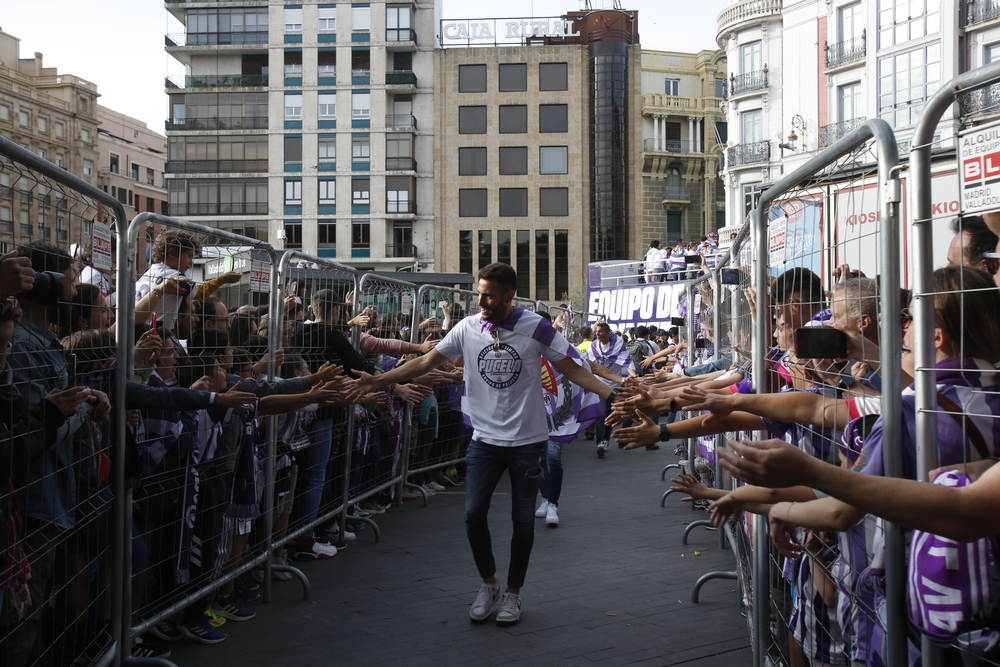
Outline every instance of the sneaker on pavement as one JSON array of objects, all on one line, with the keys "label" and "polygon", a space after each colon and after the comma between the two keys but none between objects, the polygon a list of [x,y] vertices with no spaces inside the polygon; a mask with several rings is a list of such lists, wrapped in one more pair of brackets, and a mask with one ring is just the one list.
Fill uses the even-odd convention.
[{"label": "sneaker on pavement", "polygon": [[251,603],[261,599],[261,594],[259,590],[259,584],[240,576],[236,581],[234,590],[237,598],[243,602]]},{"label": "sneaker on pavement", "polygon": [[[331,529],[326,532],[331,542],[335,541],[339,541],[340,535],[340,528],[339,524],[335,524]],[[356,534],[349,530],[344,530],[344,541],[352,541],[356,539]]]},{"label": "sneaker on pavement", "polygon": [[197,642],[205,644],[215,644],[220,643],[226,639],[227,635],[214,627],[210,621],[207,613],[201,616],[198,620],[185,622],[180,625],[180,632],[185,636]]},{"label": "sneaker on pavement", "polygon": [[170,657],[171,651],[157,642],[146,640],[141,636],[135,638],[132,645],[131,653],[131,657],[144,659],[151,658],[165,659]]},{"label": "sneaker on pavement", "polygon": [[499,582],[492,584],[482,583],[476,598],[470,610],[470,619],[475,622],[484,622],[489,618],[493,606],[500,597],[500,587]]},{"label": "sneaker on pavement", "polygon": [[166,642],[173,642],[181,640],[183,637],[176,623],[172,620],[168,618],[157,623],[150,628],[149,632],[157,638]]},{"label": "sneaker on pavement", "polygon": [[535,512],[535,518],[542,518],[546,516],[547,509],[549,506],[549,501],[543,498],[541,503]]},{"label": "sneaker on pavement", "polygon": [[293,559],[297,561],[306,561],[333,558],[337,552],[337,548],[330,544],[321,542],[314,539],[300,539],[296,541],[296,550],[294,554]]},{"label": "sneaker on pavement", "polygon": [[507,626],[516,624],[519,620],[521,613],[521,599],[518,594],[510,593],[504,593],[500,609],[496,618],[496,622],[498,626]]},{"label": "sneaker on pavement", "polygon": [[208,617],[210,623],[213,627],[218,628],[225,624],[228,620],[226,618],[218,614],[209,606],[205,612]]},{"label": "sneaker on pavement", "polygon": [[253,581],[258,583],[262,583],[264,579],[264,572],[263,568],[256,568],[251,571],[250,575]]},{"label": "sneaker on pavement", "polygon": [[385,508],[373,502],[367,502],[362,504],[361,509],[370,513],[373,515],[379,515],[385,513]]},{"label": "sneaker on pavement", "polygon": [[212,608],[215,613],[229,620],[236,621],[245,621],[255,618],[255,612],[241,603],[235,593],[225,597],[219,596],[212,604]]},{"label": "sneaker on pavement", "polygon": [[402,494],[403,500],[411,500],[421,498],[422,494],[418,491],[410,487],[404,487]]},{"label": "sneaker on pavement", "polygon": [[[291,580],[293,576],[290,572],[284,571],[276,571],[272,569],[272,579],[278,581],[286,581]],[[285,557],[275,557],[273,560],[273,565],[279,565],[286,566],[288,563]]]},{"label": "sneaker on pavement", "polygon": [[549,503],[546,510],[545,522],[548,527],[559,527],[559,519],[556,505]]},{"label": "sneaker on pavement", "polygon": [[444,486],[434,481],[427,482],[427,486],[434,490],[436,492],[440,492],[445,490]]},{"label": "sneaker on pavement", "polygon": [[430,483],[425,483],[422,487],[428,496],[432,496],[436,495],[436,491],[428,484]]},{"label": "sneaker on pavement", "polygon": [[597,456],[600,458],[604,458],[605,454],[609,451],[609,446],[608,441],[600,441],[597,446]]},{"label": "sneaker on pavement", "polygon": [[456,482],[442,471],[439,471],[432,476],[434,477],[433,481],[437,484],[442,486],[443,488],[449,486],[457,486]]}]

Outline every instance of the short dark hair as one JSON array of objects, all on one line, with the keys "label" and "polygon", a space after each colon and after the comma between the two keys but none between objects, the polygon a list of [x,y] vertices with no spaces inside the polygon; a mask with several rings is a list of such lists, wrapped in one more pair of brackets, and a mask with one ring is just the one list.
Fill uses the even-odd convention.
[{"label": "short dark hair", "polygon": [[803,267],[795,267],[784,272],[777,278],[772,293],[775,305],[784,305],[789,303],[792,298],[798,298],[804,302],[819,305],[824,301],[824,292],[822,282],[819,276],[810,270]]},{"label": "short dark hair", "polygon": [[600,328],[606,328],[610,330],[610,325],[606,322],[600,322],[595,325],[595,329]]},{"label": "short dark hair", "polygon": [[477,275],[477,280],[491,280],[497,282],[500,287],[506,292],[512,292],[516,293],[517,287],[517,275],[515,270],[509,265],[504,263],[496,262],[481,268]]},{"label": "short dark hair", "polygon": [[208,355],[193,356],[178,357],[176,376],[179,387],[189,387],[203,377],[211,375],[216,364],[218,363],[216,358]]},{"label": "short dark hair", "polygon": [[210,318],[214,321],[214,320],[218,319],[217,312],[217,304],[223,303],[217,296],[207,296],[209,297],[195,301],[196,306],[195,311],[199,318],[203,320]]},{"label": "short dark hair", "polygon": [[998,237],[986,224],[982,216],[969,216],[952,219],[951,230],[956,233],[968,233],[970,237],[970,244],[963,243],[963,252],[967,254],[970,263],[977,265],[984,259],[984,253],[991,253],[995,251],[998,241]]},{"label": "short dark hair", "polygon": [[216,357],[223,356],[230,347],[228,334],[224,331],[217,329],[212,329],[200,328],[191,333],[191,337],[188,343],[188,348],[189,354],[196,356],[200,355]]},{"label": "short dark hair", "polygon": [[644,325],[640,325],[635,328],[634,333],[634,337],[645,338],[649,335],[649,329]]},{"label": "short dark hair", "polygon": [[666,335],[671,338],[679,336],[679,331],[678,327],[674,326],[672,327],[666,331]]},{"label": "short dark hair", "polygon": [[591,327],[587,326],[582,326],[579,332],[582,338],[587,339],[591,339],[593,336],[593,331]]},{"label": "short dark hair", "polygon": [[48,242],[36,240],[17,247],[18,256],[30,258],[32,268],[37,272],[49,271],[63,273],[71,266],[74,260],[67,251],[60,247]]},{"label": "short dark hair", "polygon": [[537,310],[537,314],[551,324],[552,322],[552,318],[550,314],[546,311],[542,310],[538,311]]},{"label": "short dark hair", "polygon": [[650,242],[650,247],[657,248],[661,247],[660,246],[660,241],[656,239],[655,239]]}]

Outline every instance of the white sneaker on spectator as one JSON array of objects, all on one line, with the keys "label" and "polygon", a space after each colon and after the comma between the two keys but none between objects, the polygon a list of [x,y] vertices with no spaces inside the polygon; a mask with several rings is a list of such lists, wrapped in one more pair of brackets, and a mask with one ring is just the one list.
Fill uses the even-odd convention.
[{"label": "white sneaker on spectator", "polygon": [[482,583],[479,590],[476,598],[470,610],[470,619],[475,622],[483,622],[487,620],[491,613],[493,606],[500,597],[500,587],[499,582],[492,584]]},{"label": "white sneaker on spectator", "polygon": [[549,501],[543,498],[540,505],[535,512],[535,518],[541,518],[546,517],[547,513],[547,509],[549,506]]},{"label": "white sneaker on spectator", "polygon": [[422,494],[418,491],[410,487],[404,487],[402,494],[403,499],[406,500],[421,498]]},{"label": "white sneaker on spectator", "polygon": [[546,510],[545,522],[548,527],[559,527],[559,519],[556,505],[549,503]]},{"label": "white sneaker on spectator", "polygon": [[496,625],[503,626],[513,625],[518,622],[521,614],[521,599],[519,594],[509,593],[504,593],[500,609],[496,618]]},{"label": "white sneaker on spectator", "polygon": [[429,481],[426,486],[430,487],[436,492],[440,492],[445,490],[444,486],[434,481]]},{"label": "white sneaker on spectator", "polygon": [[429,497],[430,496],[436,495],[436,491],[431,487],[429,483],[425,483],[422,487]]},{"label": "white sneaker on spectator", "polygon": [[[292,579],[293,575],[289,572],[272,570],[272,579],[278,581],[287,581]],[[273,561],[273,565],[287,565],[288,563],[285,557],[275,557]]]},{"label": "white sneaker on spectator", "polygon": [[[335,523],[331,529],[326,532],[331,542],[339,541],[340,533],[340,525]],[[344,541],[352,541],[356,539],[356,534],[348,530],[344,530]]]}]

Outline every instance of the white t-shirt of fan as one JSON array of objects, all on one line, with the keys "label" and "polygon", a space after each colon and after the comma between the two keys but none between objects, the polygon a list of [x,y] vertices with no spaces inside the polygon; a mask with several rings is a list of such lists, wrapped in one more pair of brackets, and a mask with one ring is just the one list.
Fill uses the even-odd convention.
[{"label": "white t-shirt of fan", "polygon": [[[495,345],[494,336],[489,330],[484,330],[482,315],[463,318],[436,347],[436,351],[453,360],[464,355],[464,376],[466,396],[463,402],[463,409],[474,430],[473,439],[496,446],[515,447],[548,440],[548,428],[541,378],[541,357],[555,363],[568,356],[561,351],[570,346],[559,332],[548,346],[531,335],[498,327],[499,345]],[[524,316],[545,322],[533,313],[524,312]]]}]

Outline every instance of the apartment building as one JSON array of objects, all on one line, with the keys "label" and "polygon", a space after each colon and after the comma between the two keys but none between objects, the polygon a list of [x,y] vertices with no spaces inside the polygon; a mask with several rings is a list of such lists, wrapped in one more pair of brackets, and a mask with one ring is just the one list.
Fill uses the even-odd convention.
[{"label": "apartment building", "polygon": [[167,141],[165,136],[149,129],[144,122],[103,106],[97,105],[99,166],[98,170],[99,186],[120,201],[131,218],[142,212],[169,214],[164,173],[167,155]]}]

